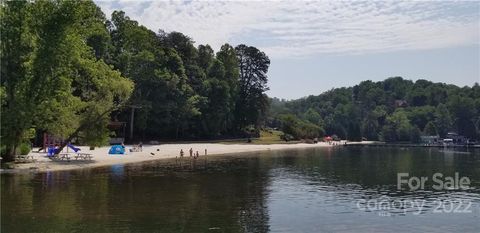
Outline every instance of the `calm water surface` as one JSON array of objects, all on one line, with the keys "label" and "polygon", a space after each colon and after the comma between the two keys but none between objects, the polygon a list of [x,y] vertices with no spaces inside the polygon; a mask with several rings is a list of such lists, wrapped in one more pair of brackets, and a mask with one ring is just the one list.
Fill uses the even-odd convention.
[{"label": "calm water surface", "polygon": [[[365,148],[317,148],[256,153],[225,157],[209,157],[206,163],[200,157],[195,169],[182,169],[173,162],[152,162],[134,165],[117,165],[109,167],[74,171],[27,174],[2,174],[1,179],[1,232],[480,232],[480,151],[451,152],[437,149]],[[472,182],[469,190],[433,190],[429,182],[422,191],[396,190],[398,172],[407,172],[411,175],[429,177],[438,172],[451,177],[456,171],[462,176],[468,176]]]}]

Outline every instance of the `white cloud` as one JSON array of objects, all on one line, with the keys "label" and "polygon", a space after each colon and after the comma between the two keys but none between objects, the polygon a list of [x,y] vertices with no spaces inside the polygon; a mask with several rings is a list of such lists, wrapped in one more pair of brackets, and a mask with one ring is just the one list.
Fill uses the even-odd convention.
[{"label": "white cloud", "polygon": [[150,2],[130,1],[117,1],[115,2],[97,2],[108,16],[116,9],[125,11],[129,17],[155,31],[162,29],[166,31],[179,31],[190,36],[199,44],[209,44],[217,50],[223,43],[244,43],[256,46],[263,50],[271,57],[301,57],[318,54],[357,54],[409,50],[443,48],[475,44],[479,42],[480,2],[363,2],[351,1],[347,2],[335,1],[194,1],[187,2],[177,1],[154,1]]}]

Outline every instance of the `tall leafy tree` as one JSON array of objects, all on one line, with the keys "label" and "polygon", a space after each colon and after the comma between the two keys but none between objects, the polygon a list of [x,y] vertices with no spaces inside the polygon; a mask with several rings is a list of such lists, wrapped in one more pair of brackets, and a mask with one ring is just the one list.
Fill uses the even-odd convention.
[{"label": "tall leafy tree", "polygon": [[248,46],[242,44],[235,47],[239,66],[239,87],[235,112],[237,127],[243,128],[244,127],[251,124],[256,125],[260,124],[261,117],[265,114],[268,104],[267,97],[265,93],[268,89],[267,84],[267,74],[270,63],[268,56],[263,52],[254,47]]},{"label": "tall leafy tree", "polygon": [[216,58],[223,64],[224,70],[224,79],[228,85],[229,94],[228,103],[228,112],[225,117],[226,129],[227,131],[231,131],[235,130],[234,121],[235,123],[235,116],[234,111],[236,107],[236,101],[238,94],[239,73],[239,68],[235,48],[228,44],[224,44],[216,54]]},{"label": "tall leafy tree", "polygon": [[12,160],[16,149],[24,137],[27,130],[33,126],[33,118],[38,113],[32,98],[28,98],[29,92],[33,91],[43,93],[42,89],[32,89],[33,82],[32,71],[32,61],[34,58],[33,53],[37,36],[32,30],[32,20],[31,7],[29,3],[25,1],[12,1],[2,3],[0,14],[1,14],[0,26],[1,50],[0,55],[1,67],[2,105],[1,128],[2,135],[1,141],[6,147],[7,154],[5,160]]},{"label": "tall leafy tree", "polygon": [[426,125],[424,130],[424,134],[427,135],[438,135],[438,133],[434,123],[431,121],[429,121]]},{"label": "tall leafy tree", "polygon": [[445,137],[446,135],[451,129],[453,122],[451,115],[446,105],[444,104],[440,104],[436,107],[435,116],[435,124],[437,131],[440,136],[441,137]]},{"label": "tall leafy tree", "polygon": [[472,98],[460,95],[450,96],[447,105],[451,112],[453,117],[457,132],[468,137],[472,138],[476,138],[475,122],[475,118],[477,115],[477,113],[474,100]]},{"label": "tall leafy tree", "polygon": [[204,120],[205,128],[205,134],[209,136],[219,136],[223,132],[227,131],[227,117],[229,113],[230,109],[230,87],[226,79],[225,74],[225,70],[223,64],[219,60],[215,59],[212,63],[208,70],[208,78],[206,82],[206,89],[207,87],[206,95],[208,99],[208,104],[205,110],[202,115]]},{"label": "tall leafy tree", "polygon": [[110,32],[115,50],[112,60],[114,65],[124,74],[136,83],[136,87],[134,91],[130,105],[139,110],[131,109],[123,113],[123,119],[130,121],[131,111],[137,111],[133,128],[137,129],[142,137],[179,137],[188,127],[188,120],[200,113],[197,107],[198,99],[189,83],[182,57],[186,59],[189,54],[187,48],[196,49],[189,46],[181,46],[183,42],[191,42],[177,32],[170,35],[158,35],[128,17],[122,11],[115,11],[112,15],[112,19],[110,23]]},{"label": "tall leafy tree", "polygon": [[[8,60],[26,68],[19,76],[11,75],[20,71],[16,69],[6,69],[2,76],[9,77],[5,84],[6,93],[16,90],[20,85],[9,86],[14,83],[21,84],[21,91],[15,93],[16,97],[7,97],[6,118],[2,123],[7,126],[2,132],[17,135],[6,142],[8,148],[15,148],[21,138],[24,131],[31,128],[52,133],[64,137],[68,141],[77,138],[86,143],[94,145],[100,143],[106,139],[107,132],[106,127],[111,113],[124,103],[129,97],[133,84],[124,78],[101,60],[97,60],[94,49],[85,43],[97,31],[106,30],[101,19],[95,21],[99,16],[98,9],[91,1],[77,2],[72,1],[62,2],[54,2],[43,1],[23,3],[22,11],[13,11],[13,15],[22,17],[24,29],[11,21],[1,25],[8,31],[15,31],[19,28],[30,37],[30,42],[17,41],[26,46],[31,45],[30,50],[23,50],[23,57],[29,59],[28,64],[22,64],[21,60]],[[9,12],[11,4],[2,5],[2,11]],[[2,55],[11,55],[8,48],[2,48]],[[18,121],[9,118],[20,116],[22,122],[16,127]],[[7,160],[12,158],[14,150],[9,149]],[[2,43],[9,40],[9,36],[16,37],[13,33],[2,39]],[[17,105],[16,110],[10,111],[10,104]]]}]

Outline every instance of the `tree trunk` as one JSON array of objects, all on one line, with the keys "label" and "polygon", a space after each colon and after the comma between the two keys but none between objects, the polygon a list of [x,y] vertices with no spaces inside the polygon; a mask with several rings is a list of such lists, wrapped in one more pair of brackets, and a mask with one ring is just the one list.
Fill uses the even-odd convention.
[{"label": "tree trunk", "polygon": [[3,158],[2,157],[3,162],[10,162],[14,161],[15,157],[15,146],[11,145],[7,145],[6,150],[6,152]]},{"label": "tree trunk", "polygon": [[91,120],[82,124],[65,140],[61,144],[60,148],[58,148],[55,152],[55,154],[59,154],[65,147],[73,138],[77,137],[80,132],[85,129],[90,125],[90,122],[95,122],[99,121],[103,117],[111,112],[117,108],[111,108],[104,112],[94,119]]},{"label": "tree trunk", "polygon": [[134,122],[134,116],[135,108],[133,107],[131,107],[130,125],[129,136],[130,143],[134,142],[133,141],[133,136],[134,124],[133,126]]},{"label": "tree trunk", "polygon": [[15,160],[16,151],[20,143],[21,137],[22,132],[16,132],[12,142],[13,143],[7,144],[5,157],[3,159],[4,162],[11,162]]}]

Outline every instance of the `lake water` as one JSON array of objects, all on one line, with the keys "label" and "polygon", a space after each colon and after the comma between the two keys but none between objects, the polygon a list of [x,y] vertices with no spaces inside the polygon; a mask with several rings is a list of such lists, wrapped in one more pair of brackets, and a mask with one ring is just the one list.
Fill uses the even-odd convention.
[{"label": "lake water", "polygon": [[[109,167],[71,171],[30,174],[1,174],[1,232],[463,232],[480,232],[480,151],[452,152],[434,148],[350,148],[340,147],[277,151],[243,154],[237,156],[200,158],[192,170],[185,160],[183,169],[173,162],[152,162],[134,165],[118,165]],[[431,178],[436,173],[454,177],[455,172],[472,180],[468,190],[435,190],[428,181],[425,189],[414,191],[397,189],[397,173],[404,173]]]}]

